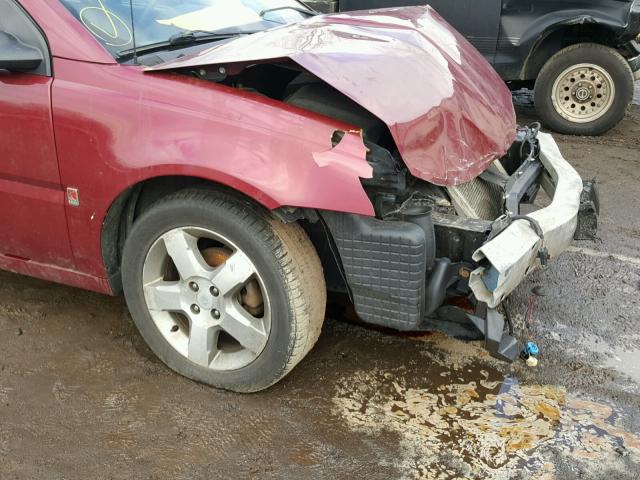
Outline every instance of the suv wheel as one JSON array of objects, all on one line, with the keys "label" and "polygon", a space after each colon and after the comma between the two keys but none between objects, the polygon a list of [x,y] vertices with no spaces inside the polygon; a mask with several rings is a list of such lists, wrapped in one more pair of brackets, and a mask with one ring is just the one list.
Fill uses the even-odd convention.
[{"label": "suv wheel", "polygon": [[614,49],[599,44],[581,43],[564,48],[549,59],[540,72],[536,81],[534,94],[536,109],[545,125],[560,133],[582,135],[599,135],[614,127],[623,117],[633,95],[633,75],[627,61]]},{"label": "suv wheel", "polygon": [[309,351],[318,339],[324,317],[326,294],[322,268],[316,251],[300,225],[283,223],[244,199],[231,194],[223,194],[202,190],[186,190],[159,201],[136,220],[124,247],[122,271],[125,296],[134,321],[148,345],[165,364],[182,375],[216,387],[242,392],[252,392],[267,388],[285,376]]}]

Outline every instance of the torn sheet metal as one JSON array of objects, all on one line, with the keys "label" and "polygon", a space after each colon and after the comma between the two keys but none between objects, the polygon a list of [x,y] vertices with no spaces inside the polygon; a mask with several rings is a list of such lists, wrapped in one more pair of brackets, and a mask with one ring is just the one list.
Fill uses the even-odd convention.
[{"label": "torn sheet metal", "polygon": [[[303,189],[298,196],[300,201],[286,204],[311,208],[322,208],[327,210],[346,211],[345,208],[361,215],[370,216],[375,216],[373,207],[363,188],[360,180],[373,177],[373,167],[366,161],[367,150],[360,131],[346,131],[340,141],[329,149],[311,152],[314,164],[313,168],[307,170],[307,175],[314,179],[305,181],[299,176],[299,186]],[[310,184],[324,186],[322,197],[309,189]]]},{"label": "torn sheet metal", "polygon": [[[477,268],[471,273],[469,284],[477,299],[494,308],[521,283],[525,276],[538,265],[538,252],[543,242],[526,220],[516,220],[500,234],[477,250],[472,257],[475,261],[480,262],[486,259],[490,262],[490,266]],[[527,215],[539,222],[544,234],[544,243],[552,259],[568,248],[575,233],[583,183],[575,169],[564,159],[551,135],[538,133],[541,151],[540,158],[555,186],[555,191],[551,205]]]},{"label": "torn sheet metal", "polygon": [[456,185],[473,179],[507,151],[515,137],[515,115],[509,89],[478,51],[429,7],[406,7],[331,15],[321,15],[293,24],[242,37],[216,45],[198,53],[152,67],[147,71],[164,71],[211,65],[250,64],[260,61],[290,59],[334,87],[384,121],[389,127],[404,161],[413,175],[439,185]]},{"label": "torn sheet metal", "polygon": [[359,178],[372,178],[373,167],[366,161],[367,149],[364,143],[360,132],[355,131],[346,132],[341,140],[331,149],[323,152],[315,152],[312,154],[317,166],[323,168],[329,166],[339,167],[347,171],[351,171],[353,175]]}]

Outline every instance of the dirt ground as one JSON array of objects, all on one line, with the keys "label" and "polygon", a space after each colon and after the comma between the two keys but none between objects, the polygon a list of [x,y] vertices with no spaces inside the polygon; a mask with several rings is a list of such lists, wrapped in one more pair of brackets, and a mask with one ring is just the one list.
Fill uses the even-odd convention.
[{"label": "dirt ground", "polygon": [[[218,478],[413,478],[640,479],[640,239],[640,106],[635,106],[623,122],[609,134],[598,138],[556,137],[565,155],[585,177],[599,179],[602,205],[600,242],[581,242],[544,272],[535,272],[509,302],[517,323],[521,325],[531,287],[544,284],[548,295],[537,303],[532,333],[543,351],[540,366],[531,369],[519,360],[511,365],[490,359],[477,343],[467,343],[438,334],[406,336],[383,332],[352,324],[333,314],[327,320],[318,346],[284,381],[262,394],[240,395],[215,390],[186,380],[166,369],[143,343],[127,315],[124,301],[7,273],[0,273],[0,479],[181,479]],[[535,116],[530,108],[518,107],[522,122]]]}]

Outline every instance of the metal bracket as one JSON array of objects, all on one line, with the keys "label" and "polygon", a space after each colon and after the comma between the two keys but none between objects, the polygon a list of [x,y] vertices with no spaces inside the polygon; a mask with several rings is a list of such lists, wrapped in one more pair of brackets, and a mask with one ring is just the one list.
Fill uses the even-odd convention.
[{"label": "metal bracket", "polygon": [[485,337],[485,346],[489,353],[496,358],[512,362],[518,357],[519,351],[517,339],[505,332],[505,317],[495,309],[486,307],[486,304],[479,303],[475,314],[467,314],[468,318]]},{"label": "metal bracket", "polygon": [[522,199],[530,190],[543,170],[542,163],[537,159],[532,161],[528,161],[521,165],[518,169],[509,179],[506,184],[504,198],[506,211],[514,215],[519,213],[519,205]]},{"label": "metal bracket", "polygon": [[518,357],[519,351],[517,339],[505,331],[505,317],[495,309],[487,307],[485,303],[479,302],[476,307],[476,311],[472,313],[457,307],[451,306],[444,306],[438,310],[438,317],[458,324],[458,328],[461,321],[465,320],[471,322],[475,328],[485,337],[485,348],[493,357],[510,362],[514,361]]}]

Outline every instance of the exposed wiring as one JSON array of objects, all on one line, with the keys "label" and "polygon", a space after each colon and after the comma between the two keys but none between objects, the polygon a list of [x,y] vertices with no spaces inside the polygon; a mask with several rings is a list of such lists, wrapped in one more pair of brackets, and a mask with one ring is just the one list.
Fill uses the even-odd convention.
[{"label": "exposed wiring", "polygon": [[504,313],[505,318],[507,322],[509,335],[513,336],[514,334],[514,326],[509,310],[508,302],[508,298],[503,301],[502,306]]},{"label": "exposed wiring", "polygon": [[538,221],[531,217],[524,215],[510,215],[510,220],[523,220],[527,221],[535,232],[539,237],[541,241],[541,245],[538,251],[538,256],[540,260],[542,268],[546,268],[549,257],[549,252],[545,245],[544,233]]},{"label": "exposed wiring", "polygon": [[529,222],[532,228],[535,232],[541,239],[544,243],[544,234],[542,229],[538,221],[531,217],[524,215],[510,215],[510,220],[524,220]]},{"label": "exposed wiring", "polygon": [[528,301],[527,312],[525,318],[525,332],[527,340],[533,340],[532,333],[533,318],[533,314],[535,307],[535,296],[531,293],[528,297]]},{"label": "exposed wiring", "polygon": [[[411,204],[415,201],[429,203],[431,199],[418,191],[413,191],[406,200],[404,200],[400,206],[394,210],[388,212],[383,215],[383,219],[385,219],[400,214],[405,211],[406,206]],[[431,202],[428,206],[432,206]]]},{"label": "exposed wiring", "polygon": [[530,161],[534,159],[538,153],[538,149],[537,136],[540,130],[541,126],[540,122],[534,122],[527,126],[522,129],[525,133],[523,140],[521,144],[519,153],[521,158],[525,156],[524,151],[525,145],[529,145],[529,151],[526,157],[526,161]]}]

